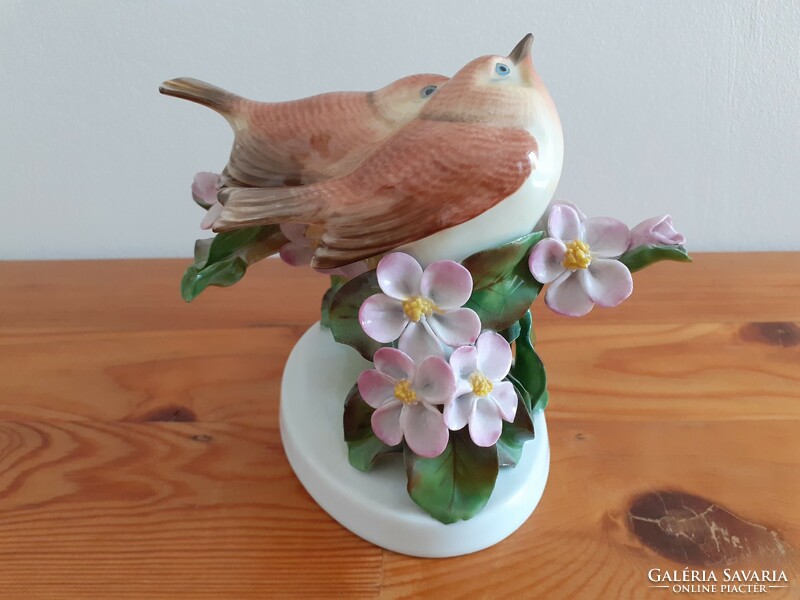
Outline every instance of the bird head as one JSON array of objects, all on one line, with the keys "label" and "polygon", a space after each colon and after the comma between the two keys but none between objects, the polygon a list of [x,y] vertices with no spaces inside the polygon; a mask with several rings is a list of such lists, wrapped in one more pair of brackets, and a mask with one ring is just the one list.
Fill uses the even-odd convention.
[{"label": "bird head", "polygon": [[415,118],[428,100],[432,97],[439,87],[449,79],[445,76],[433,74],[418,74],[402,78],[376,91],[371,94],[372,101],[382,117],[400,126]]},{"label": "bird head", "polygon": [[534,68],[531,53],[533,36],[529,33],[517,44],[508,56],[483,56],[468,63],[440,88],[423,109],[420,118],[466,122],[476,122],[503,127],[527,128],[535,121],[537,114],[552,107],[552,100]]}]

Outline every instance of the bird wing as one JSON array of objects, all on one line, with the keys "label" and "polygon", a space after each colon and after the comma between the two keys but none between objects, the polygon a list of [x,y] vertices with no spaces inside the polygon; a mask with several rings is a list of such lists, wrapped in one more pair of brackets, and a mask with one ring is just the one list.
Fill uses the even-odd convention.
[{"label": "bird wing", "polygon": [[391,132],[386,125],[371,126],[368,120],[374,117],[365,92],[337,92],[290,102],[266,103],[243,101],[237,106],[242,118],[233,123],[236,134],[226,171],[231,184],[255,187],[267,187],[304,185],[349,174],[364,155],[369,153]]},{"label": "bird wing", "polygon": [[286,151],[285,145],[268,138],[253,135],[245,129],[237,132],[229,159],[224,171],[226,185],[238,186],[271,187],[309,183],[316,181],[314,176],[305,172],[303,161],[297,154]]},{"label": "bird wing", "polygon": [[399,132],[340,183],[334,194],[328,195],[323,235],[312,263],[315,268],[333,268],[377,255],[473,219],[497,204],[520,188],[535,167],[537,144],[533,136],[525,130],[493,127],[476,123],[427,120],[421,119],[413,122]]}]

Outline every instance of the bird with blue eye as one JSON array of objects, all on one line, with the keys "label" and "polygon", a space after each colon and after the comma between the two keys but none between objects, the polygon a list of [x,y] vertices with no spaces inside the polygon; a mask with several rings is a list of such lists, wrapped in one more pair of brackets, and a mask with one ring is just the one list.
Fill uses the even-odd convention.
[{"label": "bird with blue eye", "polygon": [[338,92],[318,95],[289,102],[270,103],[249,100],[207,83],[192,78],[178,78],[164,82],[160,88],[161,93],[189,100],[209,107],[223,115],[233,127],[235,138],[228,163],[224,171],[224,182],[245,186],[269,187],[313,183],[348,174],[388,138],[414,118],[439,88],[449,78],[433,74],[420,74],[403,78],[373,92]]},{"label": "bird with blue eye", "polygon": [[437,90],[437,86],[435,85],[430,85],[423,88],[420,93],[420,97],[425,98],[429,97],[430,96]]},{"label": "bird with blue eye", "polygon": [[223,208],[213,227],[218,233],[259,225],[296,223],[308,225],[315,240],[312,267],[331,270],[400,249],[426,265],[441,259],[461,260],[472,253],[529,234],[546,209],[560,175],[564,147],[560,124],[552,99],[534,69],[531,53],[532,35],[526,35],[508,56],[487,55],[469,62],[445,83],[425,82],[424,87],[439,84],[427,99],[419,97],[423,86],[414,91],[417,101],[424,103],[417,117],[393,134],[348,175],[307,185],[266,188],[224,187],[218,194]]}]

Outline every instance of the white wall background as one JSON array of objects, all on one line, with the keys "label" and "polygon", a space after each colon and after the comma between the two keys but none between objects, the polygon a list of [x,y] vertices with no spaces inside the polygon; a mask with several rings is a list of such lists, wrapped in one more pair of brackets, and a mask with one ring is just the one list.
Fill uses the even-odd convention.
[{"label": "white wall background", "polygon": [[800,3],[786,0],[701,0],[637,2],[633,0],[463,1],[211,1],[203,2],[0,0],[0,259],[190,256],[202,211],[190,200],[189,185],[196,170],[218,170],[225,164],[232,136],[225,121],[208,109],[156,93],[164,78],[195,76],[260,100],[286,100],[331,90],[373,89],[415,71],[451,74],[477,55],[507,53],[526,31],[535,33],[535,63],[560,108],[566,139],[566,162],[557,197],[574,200],[588,213],[614,215],[632,224],[647,216],[670,211],[694,250],[800,250]]}]

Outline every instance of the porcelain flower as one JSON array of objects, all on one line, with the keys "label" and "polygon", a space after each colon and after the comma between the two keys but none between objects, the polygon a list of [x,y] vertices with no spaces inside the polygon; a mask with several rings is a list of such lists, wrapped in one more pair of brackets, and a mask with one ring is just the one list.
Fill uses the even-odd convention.
[{"label": "porcelain flower", "polygon": [[429,356],[444,356],[444,346],[455,347],[474,343],[480,332],[481,326],[479,317],[472,309],[462,308],[472,294],[472,277],[467,269],[454,261],[445,260],[432,263],[424,271],[415,259],[405,253],[392,253],[382,258],[377,267],[378,284],[383,293],[375,294],[364,301],[359,312],[359,321],[366,334],[380,343],[388,343],[399,339],[398,347],[416,360]]},{"label": "porcelain flower", "polygon": [[456,375],[456,397],[444,407],[444,422],[450,430],[458,430],[468,424],[470,436],[476,445],[486,447],[494,445],[500,437],[502,430],[502,420],[512,422],[515,417],[518,401],[512,382],[502,380],[508,375],[511,366],[512,354],[509,343],[499,334],[492,332],[484,332],[479,337],[475,346],[463,346],[456,349],[450,357],[450,364]]},{"label": "porcelain flower", "polygon": [[[317,244],[316,240],[306,235],[308,227],[303,224],[286,223],[279,226],[281,231],[288,241],[279,249],[279,255],[284,262],[292,266],[307,266],[311,263]],[[367,271],[368,267],[363,260],[355,263],[334,269],[318,269],[318,272],[329,275],[340,275],[350,279]]]},{"label": "porcelain flower", "polygon": [[207,172],[198,172],[195,176],[191,188],[193,198],[197,204],[208,210],[201,223],[201,228],[205,230],[211,229],[215,221],[222,211],[223,207],[219,202],[217,198],[217,193],[220,183],[220,175],[215,173]]},{"label": "porcelain flower", "polygon": [[586,218],[573,207],[563,204],[557,204],[552,207],[548,221],[549,237],[536,244],[529,258],[529,267],[535,278],[542,283],[550,283],[544,301],[554,311],[567,316],[582,316],[588,313],[595,304],[606,307],[616,306],[631,295],[633,284],[631,274],[627,267],[616,259],[629,248],[630,232],[624,223],[610,217]]},{"label": "porcelain flower", "polygon": [[279,254],[281,259],[286,263],[292,266],[305,266],[309,265],[313,257],[315,249],[314,245],[311,240],[305,236],[307,226],[303,224],[285,223],[280,225],[281,233],[287,238],[288,242],[280,247]]},{"label": "porcelain flower", "polygon": [[685,236],[677,231],[673,225],[671,216],[667,215],[663,215],[650,218],[643,221],[634,227],[631,232],[630,248],[651,245],[662,245],[666,246],[683,245],[685,242]]},{"label": "porcelain flower", "polygon": [[455,375],[446,361],[439,357],[428,357],[418,365],[406,354],[394,348],[381,348],[374,355],[375,368],[362,372],[358,379],[358,389],[365,402],[376,409],[371,418],[372,429],[379,439],[390,446],[398,445],[404,438],[412,451],[419,456],[431,458],[440,455],[447,445],[449,433],[442,414],[436,407],[451,401],[456,391]]},{"label": "porcelain flower", "polygon": [[569,206],[577,212],[581,220],[585,220],[586,216],[575,204],[570,201],[552,198],[548,206],[544,213],[535,226],[533,231],[540,231],[546,229],[548,220],[553,207],[557,205]]}]

